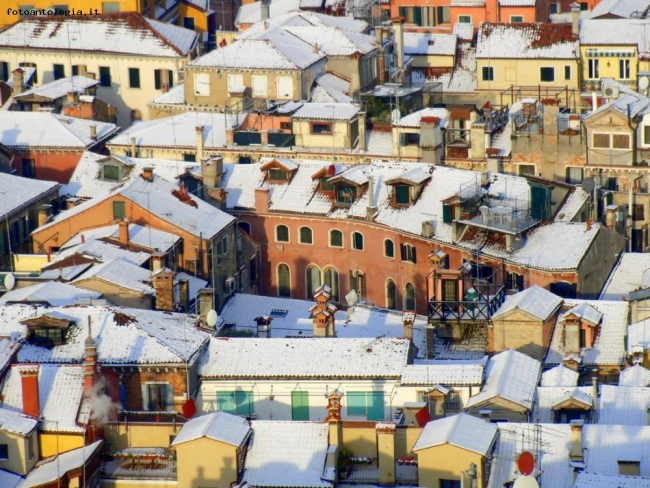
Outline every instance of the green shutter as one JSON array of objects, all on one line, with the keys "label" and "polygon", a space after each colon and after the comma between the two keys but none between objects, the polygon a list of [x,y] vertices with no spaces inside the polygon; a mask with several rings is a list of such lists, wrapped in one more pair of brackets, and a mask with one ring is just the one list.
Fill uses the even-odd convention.
[{"label": "green shutter", "polygon": [[443,222],[448,224],[452,223],[452,209],[451,205],[443,204]]},{"label": "green shutter", "polygon": [[308,398],[308,392],[304,391],[292,391],[292,420],[297,421],[310,421]]},{"label": "green shutter", "polygon": [[414,14],[414,23],[418,26],[422,26],[422,8],[420,7],[415,7],[413,8]]},{"label": "green shutter", "polygon": [[400,7],[398,8],[399,16],[406,18],[406,12],[405,7]]},{"label": "green shutter", "polygon": [[250,416],[253,412],[253,408],[252,393],[245,391],[234,391],[235,407],[235,413],[238,415]]},{"label": "green shutter", "polygon": [[364,416],[367,414],[366,405],[366,392],[347,392],[347,414],[350,416],[354,415],[357,416]]},{"label": "green shutter", "polygon": [[551,202],[550,193],[550,189],[546,187],[534,186],[531,189],[531,217],[544,221],[550,219]]},{"label": "green shutter", "polygon": [[367,413],[367,420],[384,421],[384,393],[377,391],[367,392],[367,402],[368,406]]},{"label": "green shutter", "polygon": [[234,396],[233,392],[217,392],[217,410],[233,414],[235,413],[235,405]]},{"label": "green shutter", "polygon": [[400,133],[399,136],[399,143],[401,147],[407,146],[407,137],[405,133]]}]

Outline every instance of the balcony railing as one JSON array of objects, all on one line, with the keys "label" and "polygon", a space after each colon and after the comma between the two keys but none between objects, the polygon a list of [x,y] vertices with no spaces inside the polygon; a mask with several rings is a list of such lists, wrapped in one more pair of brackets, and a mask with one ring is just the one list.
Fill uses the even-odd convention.
[{"label": "balcony railing", "polygon": [[465,321],[469,322],[490,320],[491,318],[505,300],[505,287],[502,285],[473,285],[479,294],[475,300],[448,301],[436,300],[433,298],[429,301],[428,312],[429,320],[438,321]]},{"label": "balcony railing", "polygon": [[[138,479],[142,480],[151,479],[158,479],[177,480],[177,461],[168,454],[141,454],[134,452],[125,452],[110,456],[105,456],[101,465],[101,477],[107,479]],[[132,449],[129,451],[135,451],[138,449]]]}]

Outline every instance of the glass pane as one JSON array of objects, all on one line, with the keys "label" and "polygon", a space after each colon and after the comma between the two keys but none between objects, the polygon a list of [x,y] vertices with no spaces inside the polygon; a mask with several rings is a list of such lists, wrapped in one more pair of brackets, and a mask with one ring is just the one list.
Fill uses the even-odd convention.
[{"label": "glass pane", "polygon": [[235,405],[234,396],[233,392],[217,392],[217,408],[218,410],[233,414],[235,413]]},{"label": "glass pane", "polygon": [[368,409],[367,420],[384,420],[384,393],[382,392],[372,391],[374,392],[368,392],[367,396],[368,404]]},{"label": "glass pane", "polygon": [[347,392],[347,411],[348,415],[366,415],[366,392]]},{"label": "glass pane", "polygon": [[385,240],[385,255],[388,257],[394,257],[394,244],[392,240]]},{"label": "glass pane", "polygon": [[336,230],[332,230],[330,233],[330,245],[333,247],[342,247],[343,245],[343,236],[341,231]]}]

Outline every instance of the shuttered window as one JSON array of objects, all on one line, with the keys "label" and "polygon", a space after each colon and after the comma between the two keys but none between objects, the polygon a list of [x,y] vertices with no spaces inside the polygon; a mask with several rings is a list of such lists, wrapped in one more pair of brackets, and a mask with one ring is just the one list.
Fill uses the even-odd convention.
[{"label": "shuttered window", "polygon": [[254,413],[253,404],[252,393],[247,391],[222,391],[217,393],[217,406],[218,410],[236,415],[249,416]]},{"label": "shuttered window", "polygon": [[310,421],[309,410],[308,392],[304,391],[293,391],[291,396],[292,400],[292,420],[297,421]]},{"label": "shuttered window", "polygon": [[371,391],[369,392],[347,392],[347,413],[351,416],[365,416],[367,420],[384,420],[384,393],[380,391]]},{"label": "shuttered window", "polygon": [[167,383],[147,383],[142,385],[143,407],[143,411],[173,411],[173,390],[171,385]]},{"label": "shuttered window", "polygon": [[293,99],[293,81],[291,77],[285,76],[281,76],[277,78],[277,98],[282,99]]}]

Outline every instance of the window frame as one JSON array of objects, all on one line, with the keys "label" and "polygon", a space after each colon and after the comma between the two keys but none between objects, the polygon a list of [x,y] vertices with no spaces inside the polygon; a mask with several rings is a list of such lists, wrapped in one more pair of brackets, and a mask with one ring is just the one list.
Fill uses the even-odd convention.
[{"label": "window frame", "polygon": [[140,70],[139,68],[128,67],[129,88],[134,89],[141,89]]},{"label": "window frame", "polygon": [[[343,233],[341,230],[337,229],[330,229],[329,233],[328,234],[328,239],[329,247],[338,248],[343,248],[344,246],[344,240]],[[333,241],[332,237],[335,232],[339,234],[340,236],[340,245],[337,245],[333,243]]]},{"label": "window frame", "polygon": [[[325,135],[329,136],[333,135],[333,123],[317,122],[310,122],[310,135]],[[325,130],[320,129],[316,130],[317,126]]]},{"label": "window frame", "polygon": [[22,176],[28,178],[36,178],[36,167],[34,158],[22,158],[21,167],[22,172]]},{"label": "window frame", "polygon": [[[592,148],[601,149],[607,149],[611,148],[611,143],[612,145],[611,138],[611,133],[597,132],[592,132],[591,142],[591,146]],[[607,139],[607,143],[606,145],[602,144],[598,145],[596,143],[596,137],[606,137]]]},{"label": "window frame", "polygon": [[417,260],[416,248],[412,244],[406,243],[401,243],[400,245],[401,257],[401,261],[416,264]]},{"label": "window frame", "polygon": [[112,87],[112,79],[110,69],[110,67],[104,66],[98,66],[100,86],[103,87]]},{"label": "window frame", "polygon": [[[390,258],[395,258],[395,247],[394,243],[392,239],[388,238],[384,239],[384,256]],[[390,243],[390,254],[388,253],[388,249],[387,244]]]},{"label": "window frame", "polygon": [[227,74],[227,87],[228,93],[234,90],[238,90],[245,87],[243,76],[242,74]]},{"label": "window frame", "polygon": [[[268,77],[265,75],[251,75],[251,96],[254,98],[268,98]],[[264,85],[264,90],[259,90],[261,85],[261,81]],[[260,85],[256,87],[256,82],[260,83]]]},{"label": "window frame", "polygon": [[[125,218],[126,218],[126,202],[124,201],[113,201],[113,220],[121,220]],[[121,207],[121,211],[117,210]]]},{"label": "window frame", "polygon": [[565,65],[564,68],[564,80],[566,81],[570,81],[571,79],[571,71],[572,73],[571,66],[569,65]]},{"label": "window frame", "polygon": [[599,58],[588,58],[588,68],[587,79],[592,80],[600,80],[599,71]]},{"label": "window frame", "polygon": [[[0,461],[8,461],[9,459],[9,446],[10,445],[2,443],[4,444],[0,444]],[[28,442],[32,440],[30,439],[29,438]]]},{"label": "window frame", "polygon": [[631,80],[631,63],[629,58],[620,58],[619,61],[619,79],[624,80]]},{"label": "window frame", "polygon": [[[200,96],[205,97],[210,96],[211,91],[210,82],[210,74],[206,73],[195,73],[193,79],[194,85],[194,89],[193,91],[195,96]],[[201,87],[201,89],[198,88]]]},{"label": "window frame", "polygon": [[54,63],[53,66],[53,74],[54,80],[58,80],[64,78],[65,78],[65,65],[63,64]]},{"label": "window frame", "polygon": [[[109,164],[104,164],[102,167],[102,179],[104,180],[117,182],[121,180],[121,168],[119,165]],[[116,178],[112,178],[107,176],[107,169],[109,169],[109,171],[116,171],[117,173]]]},{"label": "window frame", "polygon": [[[277,297],[285,298],[291,298],[291,269],[287,263],[279,263],[276,268]],[[287,272],[288,283],[284,286],[281,282],[280,278],[281,274],[281,267],[286,268]],[[286,293],[282,293],[284,288],[286,288]]]},{"label": "window frame", "polygon": [[[275,242],[282,243],[290,243],[290,232],[289,227],[283,224],[277,224],[275,228]],[[286,229],[287,235],[286,240],[281,240],[279,236],[278,232],[280,228],[282,228]]]},{"label": "window frame", "polygon": [[[162,90],[166,85],[167,90],[171,89],[174,85],[173,78],[173,71],[160,68],[154,70],[154,89],[158,90]],[[168,85],[163,84],[163,73],[167,72],[167,79]]]},{"label": "window frame", "polygon": [[[417,306],[416,291],[415,286],[411,282],[407,282],[404,287],[403,304],[403,309],[410,311],[415,311]],[[409,285],[412,290],[412,298],[409,298]],[[409,307],[410,304],[413,307]]]},{"label": "window frame", "polygon": [[[384,288],[385,294],[385,304],[387,309],[392,310],[397,310],[397,288],[394,280],[390,277],[386,279]],[[392,298],[390,295],[390,286],[392,283]]]},{"label": "window frame", "polygon": [[[364,237],[362,233],[358,231],[353,231],[351,237],[352,249],[360,251],[364,251]],[[356,237],[359,236],[359,238]]]},{"label": "window frame", "polygon": [[[393,201],[395,205],[402,206],[408,206],[412,203],[411,200],[411,190],[410,186],[406,185],[393,185]],[[404,191],[407,193],[404,195]],[[402,193],[400,196],[400,192]]]},{"label": "window frame", "polygon": [[[32,62],[19,62],[18,68],[19,67],[24,68],[29,67],[34,68],[34,73],[32,77],[32,85],[34,85],[38,84],[38,71],[37,64]],[[27,86],[27,81],[26,76],[24,81]]]},{"label": "window frame", "polygon": [[472,16],[470,15],[459,15],[458,18],[458,23],[467,24],[472,24]]},{"label": "window frame", "polygon": [[[313,245],[314,243],[314,235],[313,231],[310,227],[306,226],[301,226],[298,230],[298,241],[300,244],[309,245]],[[303,235],[303,231],[308,229],[309,233],[309,237],[308,241],[307,241],[303,239],[306,235],[306,233],[304,237]]]},{"label": "window frame", "polygon": [[494,80],[494,67],[490,66],[483,66],[481,72],[481,80],[484,81],[493,82]]},{"label": "window frame", "polygon": [[[143,410],[149,412],[164,412],[173,411],[174,407],[173,400],[173,388],[172,383],[160,381],[147,381],[141,385],[146,395],[143,395]],[[151,387],[164,388],[164,406],[160,409],[152,409],[152,397],[150,391]]]},{"label": "window frame", "polygon": [[[540,83],[553,83],[556,81],[555,72],[555,67],[544,66],[540,66],[540,75],[539,80],[540,78]],[[549,74],[551,74],[550,79],[543,79],[545,78],[545,72],[547,78]]]},{"label": "window frame", "polygon": [[[217,410],[239,416],[247,417],[247,418],[254,414],[254,396],[252,391],[236,390],[221,390],[216,392],[217,400]],[[221,406],[225,404],[227,400],[231,400],[233,407],[232,409],[222,409]],[[242,410],[248,410],[245,412]]]},{"label": "window frame", "polygon": [[[510,18],[510,23],[523,23],[524,21],[524,16],[522,15],[511,15]],[[515,19],[521,19],[519,20],[513,20]]]}]

